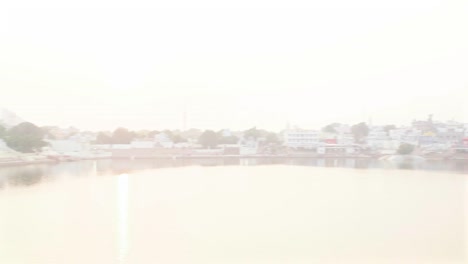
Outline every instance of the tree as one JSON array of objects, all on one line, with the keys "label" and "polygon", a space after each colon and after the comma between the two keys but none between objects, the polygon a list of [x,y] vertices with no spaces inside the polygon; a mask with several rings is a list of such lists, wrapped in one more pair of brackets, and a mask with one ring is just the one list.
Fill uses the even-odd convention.
[{"label": "tree", "polygon": [[402,155],[406,155],[410,154],[414,151],[415,147],[414,145],[406,143],[402,143],[399,147],[397,151],[398,154]]},{"label": "tree", "polygon": [[[224,132],[227,130],[220,130],[217,132],[218,142],[220,144],[234,144],[238,143],[239,139],[237,136],[231,134],[229,130],[229,133]],[[228,135],[224,136],[226,135],[224,134],[230,134]]]},{"label": "tree", "polygon": [[44,132],[40,128],[33,124],[28,122],[23,122],[12,128],[5,133],[4,138],[5,141],[8,146],[13,149],[20,152],[27,153],[42,150],[40,149],[48,144],[43,140],[44,136]]},{"label": "tree", "polygon": [[178,130],[170,131],[172,130],[164,130],[163,132],[172,142],[176,143],[187,142],[187,139],[182,136],[180,131]]},{"label": "tree", "polygon": [[280,141],[276,133],[272,132],[269,132],[266,137],[266,143],[270,143],[275,144],[280,142]]},{"label": "tree", "polygon": [[196,139],[200,137],[203,132],[204,131],[200,131],[202,130],[191,128],[193,129],[191,129],[184,131],[181,132],[181,136],[187,139]]},{"label": "tree", "polygon": [[163,131],[163,132],[168,138],[172,140],[173,136],[174,138],[174,134],[171,130],[167,130],[167,129]]},{"label": "tree", "polygon": [[219,137],[219,143],[222,144],[236,144],[239,140],[239,138],[233,135],[225,137]]},{"label": "tree", "polygon": [[154,138],[155,136],[156,135],[160,133],[160,132],[156,130],[153,130],[149,132],[147,136],[151,138]]},{"label": "tree", "polygon": [[206,148],[213,148],[217,146],[218,144],[218,138],[217,133],[211,130],[205,130],[200,136],[198,140],[201,145]]},{"label": "tree", "polygon": [[357,124],[356,124],[351,127],[351,130],[355,140],[358,143],[360,143],[364,141],[365,137],[367,137],[369,133],[369,129],[366,123],[362,122]]},{"label": "tree", "polygon": [[3,139],[6,133],[6,128],[4,126],[0,125],[0,139]]},{"label": "tree", "polygon": [[252,128],[245,131],[244,132],[244,138],[249,138],[256,139],[262,136],[260,135],[262,134],[260,130],[259,130],[255,127]]},{"label": "tree", "polygon": [[112,143],[117,144],[129,144],[135,137],[135,133],[130,132],[128,129],[124,128],[118,128],[113,132],[112,139]]},{"label": "tree", "polygon": [[180,134],[176,134],[172,136],[171,139],[174,143],[188,142],[187,141],[187,139],[183,138]]},{"label": "tree", "polygon": [[335,128],[335,127],[340,124],[337,123],[334,123],[330,124],[322,128],[322,131],[328,133],[332,133],[336,134],[337,132]]},{"label": "tree", "polygon": [[150,132],[149,130],[137,130],[139,131],[134,131],[135,135],[135,137],[139,139],[143,139],[148,138],[148,136]]},{"label": "tree", "polygon": [[111,144],[112,142],[112,137],[109,135],[103,132],[99,132],[96,138],[96,143],[99,144]]}]

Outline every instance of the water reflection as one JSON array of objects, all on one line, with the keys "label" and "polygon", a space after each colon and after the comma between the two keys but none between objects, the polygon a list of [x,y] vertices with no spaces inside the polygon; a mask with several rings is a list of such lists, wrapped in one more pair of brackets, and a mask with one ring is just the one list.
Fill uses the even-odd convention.
[{"label": "water reflection", "polygon": [[45,173],[45,172],[44,168],[33,167],[26,170],[19,169],[15,170],[15,173],[13,174],[8,175],[7,180],[8,185],[13,186],[28,186],[33,185],[39,183],[42,179]]},{"label": "water reflection", "polygon": [[327,167],[366,169],[373,169],[377,168],[386,169],[417,170],[444,171],[468,173],[468,162],[463,160],[439,161],[429,161],[418,163],[403,163],[399,164],[375,160],[363,159],[322,159],[298,158],[294,159],[278,158],[218,158],[216,159],[170,159],[114,160],[83,161],[66,163],[33,165],[14,167],[6,167],[0,168],[0,190],[10,187],[23,186],[32,186],[40,183],[44,181],[52,181],[65,178],[70,178],[97,175],[115,175],[133,173],[131,172],[162,168],[192,166],[240,166],[273,165],[284,164],[298,166]]},{"label": "water reflection", "polygon": [[122,174],[118,176],[117,184],[117,194],[118,222],[117,227],[119,250],[118,248],[119,254],[119,263],[125,263],[128,251],[128,188],[129,190],[128,181],[128,174]]},{"label": "water reflection", "polygon": [[402,163],[401,163],[397,165],[399,169],[410,170],[412,170],[416,168],[416,164],[409,162],[404,162]]},{"label": "water reflection", "polygon": [[80,162],[74,162],[54,164],[40,164],[21,166],[6,167],[0,168],[0,189],[5,188],[9,186],[13,187],[18,186],[30,186],[38,184],[44,181],[52,181],[61,178],[67,178],[80,177],[97,174],[96,169],[96,161],[84,161]]},{"label": "water reflection", "polygon": [[[303,159],[300,166],[232,166],[176,168],[167,170],[145,168],[152,166],[181,166],[179,162],[161,164],[137,162],[133,165],[89,162],[83,165],[85,171],[107,174],[113,169],[136,170],[131,174],[111,174],[107,177],[89,177],[82,175],[80,180],[69,181],[75,176],[54,176],[58,183],[45,185],[34,190],[17,188],[0,193],[0,263],[34,263],[38,264],[61,263],[73,264],[90,263],[178,263],[182,264],[249,263],[305,263],[400,264],[466,264],[467,242],[467,179],[465,175],[445,173],[428,173],[423,171],[357,170],[328,169],[309,165],[321,163]],[[348,161],[336,160],[327,163],[342,167]],[[258,164],[270,161],[252,160]],[[44,173],[57,170],[44,168]],[[48,177],[45,173],[41,179],[42,183]],[[33,182],[28,175],[26,182]]]}]

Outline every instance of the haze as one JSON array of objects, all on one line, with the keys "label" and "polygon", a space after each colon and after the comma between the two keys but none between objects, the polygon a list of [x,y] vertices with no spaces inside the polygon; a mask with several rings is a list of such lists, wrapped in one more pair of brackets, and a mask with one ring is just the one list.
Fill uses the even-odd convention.
[{"label": "haze", "polygon": [[311,9],[205,9],[201,8],[189,9],[64,9],[46,9],[0,8],[0,105],[39,125],[75,126],[84,129],[111,129],[120,126],[136,129],[183,128],[183,116],[186,111],[186,127],[245,129],[253,126],[276,130],[284,128],[287,123],[304,127],[319,127],[331,122],[356,122],[372,120],[376,124],[405,124],[416,118],[425,118],[429,113],[442,120],[452,119],[467,122],[468,107],[464,102],[468,96],[467,70],[468,52],[468,10],[466,1],[401,1],[392,6],[360,1],[356,6],[346,2],[346,8],[339,8],[340,4],[323,6],[316,4]]}]

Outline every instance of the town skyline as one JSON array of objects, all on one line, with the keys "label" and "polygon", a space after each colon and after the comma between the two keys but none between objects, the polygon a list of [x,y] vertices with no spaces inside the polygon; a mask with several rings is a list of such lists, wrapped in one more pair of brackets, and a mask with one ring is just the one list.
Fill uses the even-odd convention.
[{"label": "town skyline", "polygon": [[[412,118],[411,121],[405,124],[391,123],[374,123],[372,119],[364,120],[351,123],[345,122],[341,122],[338,120],[333,121],[320,126],[312,127],[308,127],[290,123],[286,123],[283,128],[276,130],[254,125],[247,127],[236,128],[228,127],[211,128],[209,127],[187,127],[183,128],[184,125],[174,128],[166,127],[156,128],[152,127],[134,128],[122,125],[105,129],[88,129],[73,125],[44,124],[40,124],[31,120],[24,119],[9,109],[0,107],[0,125],[8,127],[12,127],[20,123],[25,122],[33,123],[39,127],[73,128],[82,131],[100,132],[105,131],[111,132],[119,128],[124,128],[135,131],[152,131],[150,130],[159,131],[169,130],[178,131],[187,131],[193,129],[202,130],[212,130],[219,131],[223,130],[242,131],[252,128],[263,129],[275,132],[279,132],[290,129],[316,130],[320,130],[329,125],[337,124],[350,126],[361,123],[364,123],[369,126],[381,127],[391,125],[402,127],[411,126],[413,121],[425,121],[430,119],[435,123],[442,123],[453,122],[461,124],[468,124],[462,120],[457,120],[453,119],[447,120],[440,120],[433,114],[426,115],[425,118]],[[184,122],[184,117],[182,117],[180,122]]]}]

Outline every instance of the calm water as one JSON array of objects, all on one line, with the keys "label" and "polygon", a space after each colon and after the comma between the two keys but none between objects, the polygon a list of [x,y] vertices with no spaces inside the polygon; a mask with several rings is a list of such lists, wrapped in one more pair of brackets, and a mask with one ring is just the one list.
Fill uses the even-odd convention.
[{"label": "calm water", "polygon": [[370,161],[328,160],[234,160],[163,161],[92,161],[20,167],[0,168],[0,263],[42,264],[59,263],[169,263],[289,263],[468,263],[468,198],[467,165],[463,163],[429,163],[395,169],[390,166]]}]

